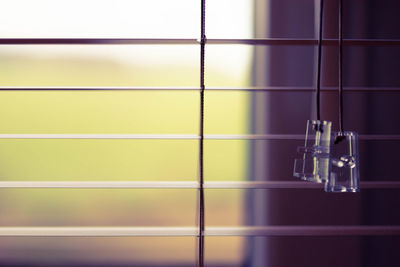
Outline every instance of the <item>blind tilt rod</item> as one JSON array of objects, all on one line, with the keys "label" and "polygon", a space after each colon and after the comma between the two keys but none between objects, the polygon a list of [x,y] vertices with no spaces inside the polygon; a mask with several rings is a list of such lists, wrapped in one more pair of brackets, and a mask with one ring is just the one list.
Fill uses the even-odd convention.
[{"label": "blind tilt rod", "polygon": [[[204,236],[389,236],[400,235],[400,226],[261,226],[257,227],[247,226],[241,227],[205,227]],[[198,227],[0,227],[0,236],[46,237],[127,237],[150,236],[198,236]]]}]

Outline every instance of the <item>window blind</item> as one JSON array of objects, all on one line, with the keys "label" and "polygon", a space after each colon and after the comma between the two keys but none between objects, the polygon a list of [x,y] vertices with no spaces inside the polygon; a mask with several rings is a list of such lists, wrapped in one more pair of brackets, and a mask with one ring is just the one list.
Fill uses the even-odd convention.
[{"label": "window blind", "polygon": [[[261,228],[257,227],[219,228],[206,228],[205,235],[342,235],[363,235],[400,234],[400,227],[372,226],[346,227],[348,226],[322,227],[313,226],[307,227],[290,226],[277,228],[266,226]],[[9,236],[95,236],[113,236],[194,235],[199,235],[194,228],[181,229],[167,228],[103,228],[95,229],[45,227],[47,228],[31,228],[1,227],[0,235]],[[199,184],[195,182],[99,182],[74,182],[62,181],[58,182],[38,181],[34,182],[16,181],[11,182],[1,181],[0,188],[138,188],[198,188]],[[44,45],[48,44],[57,45],[71,45],[75,44],[94,45],[155,44],[184,44],[199,45],[199,41],[192,39],[49,39],[45,38],[39,39],[23,38],[25,39],[0,39],[0,45]],[[0,139],[166,139],[182,139],[199,140],[201,136],[184,134],[0,134]],[[286,188],[321,188],[321,186],[302,182],[267,181],[261,182],[205,182],[204,188],[235,189],[263,189]],[[180,90],[200,91],[200,88],[136,87],[0,87],[1,91],[80,90],[87,90],[91,91],[102,90]],[[220,44],[283,45],[316,45],[318,40],[296,39],[207,39],[207,45]],[[203,139],[210,140],[303,140],[305,135],[273,134],[260,135],[255,134],[251,135],[205,135]],[[291,92],[314,91],[312,87],[277,87],[263,88],[258,87],[240,88],[206,88],[205,90],[265,91],[276,92],[287,91]],[[344,40],[344,45],[400,46],[400,40]],[[400,182],[395,181],[379,182],[366,182],[361,182],[361,189],[394,188],[400,188]],[[400,140],[400,135],[360,135],[360,140]],[[346,91],[360,92],[389,91],[400,91],[400,88],[376,88],[359,87],[355,88],[345,88]],[[338,40],[325,40],[325,45],[336,45]],[[323,88],[322,92],[329,92],[337,89],[333,88]]]},{"label": "window blind", "polygon": [[[291,181],[232,181],[210,182],[203,182],[159,181],[133,181],[127,182],[113,181],[0,181],[0,188],[103,188],[112,189],[116,188],[159,189],[171,188],[182,189],[198,189],[203,186],[208,189],[321,189],[321,185]],[[373,236],[400,235],[400,226],[269,226],[216,227],[205,225],[204,236]],[[133,227],[0,227],[0,236],[130,236],[200,236],[199,227]],[[204,135],[182,134],[40,134],[10,134],[0,134],[0,139],[141,139],[182,140],[304,140],[304,135],[286,134],[259,134],[237,135],[208,134]],[[202,44],[202,40],[192,39],[153,39],[77,38],[1,38],[0,45],[149,45],[189,45],[198,46]],[[233,91],[268,92],[310,92],[315,89],[311,87],[282,86],[237,88],[225,87],[121,87],[39,87],[2,86],[0,90],[5,91],[119,91],[149,90],[174,91]],[[254,38],[252,39],[207,39],[205,46],[218,45],[285,46],[317,46],[318,40],[312,39],[284,38]],[[400,40],[384,39],[344,39],[344,46],[357,46],[400,47]],[[400,189],[400,181],[361,181],[361,189]],[[344,91],[355,92],[399,92],[400,88],[392,87],[347,87]],[[360,140],[371,141],[381,140],[390,141],[400,141],[400,135],[374,134],[360,135]],[[337,46],[338,39],[324,39],[323,46]],[[329,93],[337,89],[333,87],[322,88],[323,93]]]},{"label": "window blind", "polygon": [[[156,44],[166,45],[171,44],[200,45],[196,39],[104,39],[48,38],[1,38],[0,45],[87,45],[111,45]],[[197,188],[196,183],[188,182],[156,182],[152,183],[146,182],[33,182],[7,182],[1,181],[0,187],[46,187],[98,188],[119,188],[123,187],[132,188]],[[138,134],[0,134],[0,139],[167,139],[183,139],[198,140],[201,136],[184,134]],[[31,91],[52,90],[56,91],[71,90],[87,90],[91,91],[102,90],[175,90],[201,91],[201,88],[155,87],[18,87],[6,87],[2,86],[0,91]],[[317,45],[318,40],[310,39],[292,39],[288,38],[274,39],[207,39],[207,45],[229,44],[270,45],[286,46],[291,45]],[[209,182],[204,185],[208,188],[232,188],[233,183],[235,188],[308,188],[319,187],[318,185],[293,182],[267,182]],[[205,135],[204,139],[215,140],[303,140],[305,135],[274,134],[261,135]],[[205,91],[263,91],[278,92],[287,91],[292,92],[313,91],[313,87],[300,87],[277,86],[264,88],[257,87],[241,88],[206,88]],[[357,39],[348,39],[343,41],[345,46],[393,46],[400,47],[400,40],[379,40]],[[399,182],[361,182],[362,188],[399,188]],[[345,88],[346,91],[357,92],[370,92],[400,91],[400,88],[390,87],[382,88],[358,87],[356,88]],[[360,140],[400,140],[400,135],[360,135]],[[338,40],[332,39],[323,41],[323,45],[337,45]],[[322,92],[336,91],[335,87],[323,88]]]}]

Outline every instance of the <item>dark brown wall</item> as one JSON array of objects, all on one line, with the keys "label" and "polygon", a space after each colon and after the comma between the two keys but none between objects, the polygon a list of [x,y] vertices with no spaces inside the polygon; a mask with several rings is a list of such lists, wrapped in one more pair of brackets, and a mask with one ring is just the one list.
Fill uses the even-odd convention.
[{"label": "dark brown wall", "polygon": [[[262,223],[272,225],[400,225],[400,214],[397,207],[400,203],[400,195],[398,190],[365,190],[361,189],[361,193],[333,194],[313,189],[303,190],[266,190],[262,193],[265,203],[256,203],[254,212],[262,213],[265,218]],[[400,266],[400,261],[395,252],[400,246],[400,237],[275,237],[262,239],[258,244],[263,246],[265,253],[264,264],[271,267],[300,266],[348,267],[363,266]],[[315,119],[314,96],[309,93],[255,93],[253,97],[253,133],[267,133],[300,134],[304,133],[307,119]],[[288,47],[261,47],[255,49],[255,61],[265,61],[264,70],[254,69],[254,86],[315,86],[315,47]],[[345,130],[353,130],[363,134],[400,134],[400,92],[377,92],[345,93]],[[344,47],[344,85],[354,87],[400,87],[400,47]],[[392,0],[344,0],[344,38],[373,38],[400,39],[400,1]],[[269,11],[265,12],[270,28],[266,27],[263,33],[258,26],[257,37],[298,38],[314,38],[314,0],[269,0]],[[259,180],[285,180],[292,179],[292,166],[298,141],[258,141],[253,144],[253,164],[252,177]],[[360,149],[361,180],[380,181],[399,180],[398,165],[400,142],[386,141],[361,141]],[[338,47],[323,47],[323,86],[338,86]],[[326,0],[324,38],[337,38],[338,26],[338,0]],[[333,121],[334,128],[337,129],[337,93],[324,93],[322,97],[322,119]],[[260,224],[260,220],[253,219],[252,224]],[[263,266],[253,261],[250,266]],[[255,63],[256,69],[263,65]]]}]

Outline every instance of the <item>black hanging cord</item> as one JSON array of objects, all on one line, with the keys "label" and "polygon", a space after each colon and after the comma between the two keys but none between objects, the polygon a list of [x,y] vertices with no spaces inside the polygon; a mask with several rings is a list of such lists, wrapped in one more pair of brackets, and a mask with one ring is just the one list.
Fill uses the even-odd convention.
[{"label": "black hanging cord", "polygon": [[339,78],[338,81],[338,86],[339,88],[338,93],[339,111],[338,109],[339,119],[339,133],[336,137],[334,144],[338,144],[340,142],[345,139],[343,125],[343,29],[342,25],[343,17],[343,0],[339,0],[339,23],[338,27],[339,35],[339,61],[338,66],[339,64],[338,73]]},{"label": "black hanging cord", "polygon": [[320,101],[321,81],[321,72],[322,52],[322,45],[323,25],[323,16],[324,4],[324,0],[320,0],[320,8],[319,25],[319,29],[318,48],[318,52],[317,81],[316,100],[316,104],[317,120],[321,120],[320,107]]},{"label": "black hanging cord", "polygon": [[204,241],[205,219],[205,211],[204,188],[204,109],[205,103],[204,99],[205,89],[205,46],[206,42],[205,27],[205,0],[201,0],[201,29],[200,52],[200,113],[200,131],[199,154],[199,224],[198,247],[198,267],[204,267]]},{"label": "black hanging cord", "polygon": [[339,131],[342,135],[344,131],[343,128],[343,29],[342,25],[343,17],[343,0],[339,0]]}]

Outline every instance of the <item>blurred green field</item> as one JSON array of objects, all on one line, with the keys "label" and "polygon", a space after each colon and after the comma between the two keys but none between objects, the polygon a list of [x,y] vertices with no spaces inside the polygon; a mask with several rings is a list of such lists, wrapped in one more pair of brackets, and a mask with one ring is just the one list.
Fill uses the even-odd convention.
[{"label": "blurred green field", "polygon": [[[81,92],[61,91],[0,91],[0,133],[88,133],[197,134],[199,130],[199,92],[193,91],[144,91]],[[0,140],[0,178],[4,181],[38,180],[65,181],[123,181],[196,181],[198,177],[198,141],[194,140]],[[0,226],[186,226],[195,225],[196,218],[197,190],[174,190],[72,189],[1,189]],[[46,48],[30,49],[20,48],[0,53],[0,86],[181,86],[198,87],[199,73],[196,48],[184,48],[186,54],[193,53],[193,60],[165,64],[162,59],[155,59],[152,65],[142,65],[130,54],[130,61],[114,60],[108,55],[102,58],[101,53],[86,57],[79,47],[50,54]],[[206,93],[205,134],[248,134],[249,94],[241,92],[210,92]],[[205,144],[205,177],[207,181],[228,180],[243,180],[247,178],[247,161],[248,145],[246,141],[223,141],[207,140]],[[207,225],[239,225],[243,223],[243,192],[239,190],[216,190],[206,192],[206,204],[209,208],[206,215]],[[246,68],[239,72],[221,68],[211,62],[207,74],[207,86],[248,86],[249,74]],[[132,254],[121,253],[124,242],[112,241],[113,247],[106,246],[95,248],[108,255],[114,251],[123,260],[146,260],[148,253],[138,253],[155,245],[151,239],[142,239],[140,244],[132,245]],[[239,259],[243,253],[241,240],[237,238],[223,244],[231,262]],[[52,246],[55,251],[62,249],[68,251],[68,244],[61,248],[45,238],[35,245],[46,247]],[[9,240],[11,254],[13,245],[29,250],[33,241],[19,242]],[[170,243],[171,249],[187,249],[187,242]],[[220,253],[209,251],[209,259],[224,259]],[[222,240],[209,243],[210,248],[219,247]],[[98,48],[100,52],[111,53],[109,48]],[[63,257],[77,257],[76,253],[67,253]],[[139,46],[138,56],[147,50]],[[68,241],[71,250],[76,244],[72,241]],[[169,52],[176,53],[181,48],[174,48]],[[149,47],[147,53],[154,53]]]},{"label": "blurred green field", "polygon": [[[0,133],[131,134],[199,134],[200,93],[195,91],[143,91],[30,91],[0,91]],[[200,45],[0,45],[0,86],[123,86],[146,87],[184,87],[199,88]],[[0,180],[8,181],[198,181],[198,140],[13,140],[0,140]],[[13,0],[2,3],[0,38],[178,38],[197,39],[200,34],[200,2],[196,0],[78,0]],[[0,189],[0,226],[196,226],[198,190],[191,189]],[[21,266],[27,263],[43,266],[56,266],[67,263],[78,266],[92,265],[154,266],[196,265],[196,237],[142,237],[104,238],[0,237],[0,264],[11,262]],[[252,49],[246,45],[206,45],[206,87],[241,87],[250,85],[251,59]],[[249,94],[244,92],[208,91],[205,95],[205,134],[244,134],[249,132]],[[253,0],[218,0],[207,2],[207,38],[253,38]],[[205,140],[205,180],[247,180],[247,165],[248,145],[247,141]],[[206,226],[240,225],[244,223],[244,190],[214,190],[206,190]],[[206,263],[227,266],[239,266],[245,254],[245,239],[238,237],[206,237]]]}]

